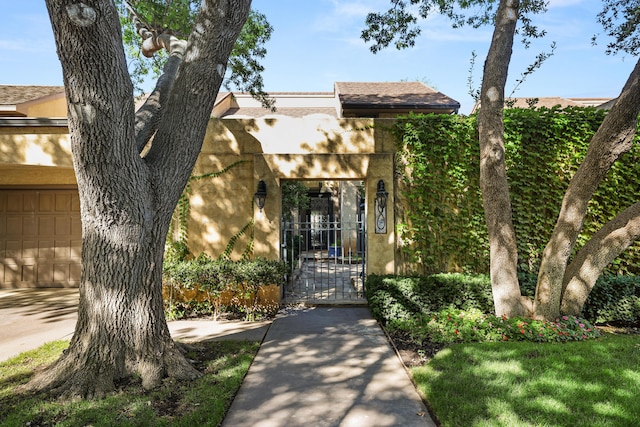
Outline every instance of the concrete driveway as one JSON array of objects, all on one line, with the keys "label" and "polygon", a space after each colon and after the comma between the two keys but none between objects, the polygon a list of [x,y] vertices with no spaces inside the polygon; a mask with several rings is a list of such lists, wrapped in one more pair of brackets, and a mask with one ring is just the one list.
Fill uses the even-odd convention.
[{"label": "concrete driveway", "polygon": [[[44,289],[28,289],[0,290],[0,362],[26,351],[36,348],[47,342],[63,339],[71,339],[77,319],[78,289],[64,288],[48,288]],[[167,322],[172,336],[175,340],[185,342],[216,340],[237,340],[262,341],[271,321],[252,322],[236,321],[214,321],[206,319],[192,319]]]},{"label": "concrete driveway", "polygon": [[45,289],[28,289],[0,290],[0,362],[20,353],[37,347],[47,342],[62,339],[70,339],[74,331],[77,317],[78,289],[64,288],[50,288]]}]

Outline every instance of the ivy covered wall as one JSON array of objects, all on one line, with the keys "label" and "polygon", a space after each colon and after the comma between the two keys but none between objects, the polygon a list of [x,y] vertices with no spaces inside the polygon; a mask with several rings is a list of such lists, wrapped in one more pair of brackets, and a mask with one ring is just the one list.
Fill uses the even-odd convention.
[{"label": "ivy covered wall", "polygon": [[[479,184],[479,146],[477,138],[475,116],[426,115],[405,117],[396,122],[392,130],[398,141],[396,164],[398,249],[402,259],[403,273],[430,273],[454,271],[488,273],[489,249]],[[505,111],[506,161],[519,254],[519,270],[525,272],[536,272],[545,246],[552,232],[566,188],[586,152],[589,141],[607,112],[591,108],[511,109]],[[638,200],[640,193],[640,144],[636,144],[611,170],[590,203],[586,220],[577,245],[578,250],[598,228],[620,211]],[[636,243],[609,266],[607,273],[621,274],[626,273],[640,274],[640,243]]]}]

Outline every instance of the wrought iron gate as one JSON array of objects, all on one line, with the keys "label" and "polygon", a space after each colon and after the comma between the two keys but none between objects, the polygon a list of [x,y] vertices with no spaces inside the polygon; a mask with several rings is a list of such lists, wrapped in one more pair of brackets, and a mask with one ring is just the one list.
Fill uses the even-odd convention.
[{"label": "wrought iron gate", "polygon": [[364,215],[359,215],[356,221],[344,222],[333,220],[329,215],[309,214],[305,221],[284,221],[282,225],[282,256],[289,268],[288,280],[284,292],[284,302],[309,302],[316,303],[365,302],[364,289],[366,241],[366,231],[364,225]]}]

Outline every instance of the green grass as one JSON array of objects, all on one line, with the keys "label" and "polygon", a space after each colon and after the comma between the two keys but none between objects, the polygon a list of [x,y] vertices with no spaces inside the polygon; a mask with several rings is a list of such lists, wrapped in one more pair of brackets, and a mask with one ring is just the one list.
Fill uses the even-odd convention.
[{"label": "green grass", "polygon": [[20,355],[0,364],[0,425],[5,427],[16,426],[119,426],[216,426],[220,425],[259,347],[259,342],[226,341],[192,344],[187,357],[196,361],[197,366],[204,374],[200,379],[186,383],[175,383],[167,379],[162,386],[151,391],[144,391],[137,380],[118,385],[116,392],[105,399],[82,401],[60,401],[43,394],[23,396],[16,393],[16,387],[27,382],[38,368],[56,360],[69,343],[64,341],[57,341]]},{"label": "green grass", "polygon": [[568,426],[618,426],[640,426],[640,335],[614,335],[608,334],[599,339],[564,343],[540,343],[524,342],[456,344],[442,350],[426,366],[411,368],[412,376],[443,427],[464,426]]}]

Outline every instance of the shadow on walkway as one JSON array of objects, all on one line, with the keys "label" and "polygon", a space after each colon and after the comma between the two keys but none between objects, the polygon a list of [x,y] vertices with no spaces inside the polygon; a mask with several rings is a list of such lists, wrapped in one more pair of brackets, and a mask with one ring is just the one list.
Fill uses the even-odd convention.
[{"label": "shadow on walkway", "polygon": [[435,426],[398,358],[390,346],[383,332],[365,307],[315,307],[288,311],[273,322],[258,353],[224,422],[224,427],[241,426],[265,427],[291,426]]}]

